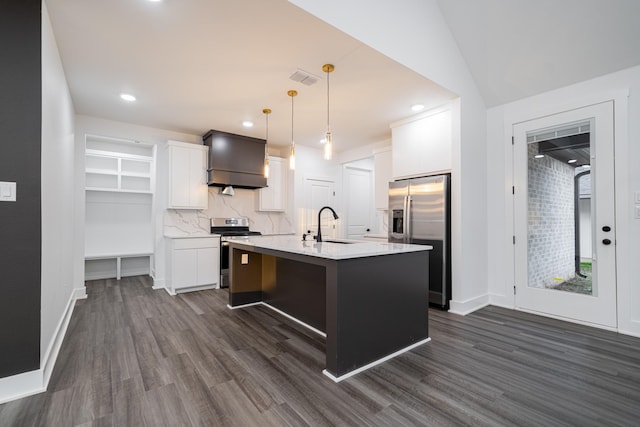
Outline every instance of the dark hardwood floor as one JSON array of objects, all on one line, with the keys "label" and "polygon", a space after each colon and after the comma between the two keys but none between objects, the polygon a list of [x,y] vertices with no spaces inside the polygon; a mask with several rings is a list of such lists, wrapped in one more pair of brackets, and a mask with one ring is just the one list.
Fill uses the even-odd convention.
[{"label": "dark hardwood floor", "polygon": [[0,405],[0,426],[269,426],[373,425],[377,426],[438,425],[640,426],[640,339],[490,306],[466,317],[435,311],[429,312],[431,342],[337,385],[321,374],[324,364],[324,339],[262,306],[229,311],[226,290],[195,292],[172,297],[162,290],[153,291],[148,276],[87,282],[88,299],[77,304],[47,392]]}]

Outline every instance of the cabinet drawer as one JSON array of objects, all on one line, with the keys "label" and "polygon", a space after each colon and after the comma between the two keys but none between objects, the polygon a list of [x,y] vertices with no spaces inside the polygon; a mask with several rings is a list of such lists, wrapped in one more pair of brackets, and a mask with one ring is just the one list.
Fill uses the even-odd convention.
[{"label": "cabinet drawer", "polygon": [[173,249],[187,249],[210,248],[219,248],[219,237],[203,237],[201,238],[189,238],[173,239]]}]

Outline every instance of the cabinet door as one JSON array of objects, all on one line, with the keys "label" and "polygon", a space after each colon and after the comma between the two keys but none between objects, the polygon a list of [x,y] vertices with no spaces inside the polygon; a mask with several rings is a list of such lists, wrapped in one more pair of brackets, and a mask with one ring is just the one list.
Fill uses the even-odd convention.
[{"label": "cabinet door", "polygon": [[451,113],[448,109],[437,113],[429,113],[425,116],[392,128],[392,166],[393,178],[398,179],[451,171],[451,142],[452,138]]},{"label": "cabinet door", "polygon": [[174,289],[194,286],[197,282],[198,276],[198,249],[178,249],[173,251],[172,270],[172,285]]},{"label": "cabinet door", "polygon": [[169,157],[170,167],[169,187],[170,191],[169,202],[169,207],[177,207],[182,208],[190,206],[190,194],[189,190],[190,186],[190,164],[191,160],[190,155],[190,150],[185,149],[178,147],[170,147]]},{"label": "cabinet door", "polygon": [[206,181],[206,172],[207,148],[203,146],[199,145],[169,141],[169,200],[168,207],[179,209],[206,209],[208,206],[208,187]]},{"label": "cabinet door", "polygon": [[208,187],[206,181],[206,150],[196,149],[190,150],[189,157],[189,206],[199,209],[206,209],[208,206]]},{"label": "cabinet door", "polygon": [[391,155],[391,150],[377,152],[374,157],[375,167],[374,171],[375,179],[375,189],[374,193],[375,205],[375,209],[380,210],[388,210],[388,191],[389,187],[388,184],[392,179],[391,166],[392,162]]},{"label": "cabinet door", "polygon": [[198,278],[196,285],[206,285],[218,283],[220,274],[219,267],[219,248],[202,248],[197,250]]}]

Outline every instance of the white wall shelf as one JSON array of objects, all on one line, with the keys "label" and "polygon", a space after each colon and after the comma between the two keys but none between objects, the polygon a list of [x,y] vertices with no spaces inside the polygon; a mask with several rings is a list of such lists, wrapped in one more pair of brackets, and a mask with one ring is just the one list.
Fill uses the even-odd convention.
[{"label": "white wall shelf", "polygon": [[[152,178],[151,171],[154,156],[129,153],[115,150],[126,150],[126,146],[121,143],[113,146],[114,151],[87,148],[85,154],[85,186],[88,191],[120,191],[129,192],[152,193]],[[100,146],[104,148],[104,141]]]}]

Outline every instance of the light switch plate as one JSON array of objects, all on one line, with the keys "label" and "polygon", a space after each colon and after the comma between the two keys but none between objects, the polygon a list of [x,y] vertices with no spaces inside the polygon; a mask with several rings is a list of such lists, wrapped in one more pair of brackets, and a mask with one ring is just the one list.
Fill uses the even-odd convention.
[{"label": "light switch plate", "polygon": [[635,219],[640,219],[640,205],[636,205],[635,208]]},{"label": "light switch plate", "polygon": [[16,202],[16,192],[17,186],[15,182],[0,182],[0,201]]},{"label": "light switch plate", "polygon": [[640,191],[636,191],[635,194],[635,202],[636,204],[640,204]]}]

